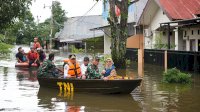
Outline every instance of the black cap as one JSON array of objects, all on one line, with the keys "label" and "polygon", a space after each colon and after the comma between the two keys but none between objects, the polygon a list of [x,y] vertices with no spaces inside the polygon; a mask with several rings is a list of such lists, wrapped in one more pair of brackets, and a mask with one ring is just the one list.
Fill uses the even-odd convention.
[{"label": "black cap", "polygon": [[49,55],[49,59],[52,59],[54,57],[54,53],[50,53]]},{"label": "black cap", "polygon": [[99,61],[101,59],[97,56],[93,58],[95,59],[93,60]]},{"label": "black cap", "polygon": [[84,61],[89,61],[89,57],[84,57]]}]

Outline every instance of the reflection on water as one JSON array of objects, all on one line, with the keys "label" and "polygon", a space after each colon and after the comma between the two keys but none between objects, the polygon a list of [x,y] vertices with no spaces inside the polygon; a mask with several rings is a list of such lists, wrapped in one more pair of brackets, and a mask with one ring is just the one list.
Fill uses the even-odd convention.
[{"label": "reflection on water", "polygon": [[[38,105],[46,109],[51,110],[54,108],[58,109],[64,105],[65,109],[68,110],[72,110],[76,112],[76,110],[89,111],[123,111],[132,112],[132,110],[139,111],[141,111],[140,106],[139,108],[138,102],[134,101],[131,95],[109,95],[91,94],[82,94],[78,93],[70,94],[71,96],[60,95],[58,92],[59,91],[52,90],[50,89],[40,88],[38,94],[38,101],[39,99]],[[58,103],[58,102],[62,102],[63,103]]]},{"label": "reflection on water", "polygon": [[[163,68],[161,67],[150,65],[145,65],[144,78],[141,87],[137,88],[129,95],[109,95],[93,94],[69,93],[59,93],[59,91],[49,89],[45,88],[40,88],[36,76],[36,69],[27,69],[29,68],[20,69],[14,68],[15,60],[11,59],[6,59],[0,60],[0,111],[22,111],[26,112],[31,111],[55,111],[78,112],[92,112],[96,111],[117,112],[191,112],[198,112],[200,109],[200,75],[198,74],[193,75],[193,83],[189,85],[185,85],[165,84],[161,83],[162,78],[162,74]],[[137,79],[137,64],[134,63],[129,66],[132,68],[128,68],[125,72],[121,72],[120,75],[126,75]],[[61,65],[63,58],[67,57],[67,53],[60,52],[62,53],[57,53],[56,60],[57,65]],[[78,54],[79,61],[81,61],[85,54],[83,56]]]}]

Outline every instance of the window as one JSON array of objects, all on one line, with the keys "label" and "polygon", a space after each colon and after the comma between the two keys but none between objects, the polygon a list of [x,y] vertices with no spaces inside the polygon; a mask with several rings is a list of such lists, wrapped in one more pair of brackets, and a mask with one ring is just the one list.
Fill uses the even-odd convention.
[{"label": "window", "polygon": [[198,35],[200,35],[200,30],[198,30]]},{"label": "window", "polygon": [[185,31],[184,36],[185,38],[187,35],[187,31]]},{"label": "window", "polygon": [[193,34],[193,29],[192,31],[192,36]]}]

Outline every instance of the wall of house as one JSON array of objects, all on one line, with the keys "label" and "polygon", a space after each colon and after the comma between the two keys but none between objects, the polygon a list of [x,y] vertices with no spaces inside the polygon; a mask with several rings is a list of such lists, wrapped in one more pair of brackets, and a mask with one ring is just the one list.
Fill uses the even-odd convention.
[{"label": "wall of house", "polygon": [[111,40],[109,28],[104,28],[105,35],[104,36],[104,54],[111,54],[111,48],[110,50],[111,46]]},{"label": "wall of house", "polygon": [[[172,34],[170,36],[170,45],[172,45],[171,48],[171,50],[175,50],[175,32],[172,30],[171,29]],[[168,43],[168,35],[166,30],[164,36],[163,34],[162,42],[167,45]],[[168,47],[164,48],[167,49],[167,48]]]},{"label": "wall of house", "polygon": [[[183,29],[182,35],[183,33],[183,38],[186,42],[186,50],[189,51],[200,51],[200,49],[198,49],[198,40],[200,40],[200,27],[192,27],[188,28],[183,28],[182,31]],[[193,35],[192,33],[193,31]]]},{"label": "wall of house", "polygon": [[[153,17],[150,24],[147,28],[148,29],[149,29],[152,34],[151,36],[147,37],[145,37],[145,49],[154,49],[155,47],[154,48],[156,38],[157,36],[156,37],[157,32],[159,35],[159,32],[155,30],[157,30],[160,26],[160,23],[169,22],[170,22],[169,18],[164,14],[161,8],[158,8],[157,13],[156,11],[155,15],[151,16]],[[168,41],[168,37],[166,33],[164,33],[166,34],[161,37],[163,37],[162,40],[163,43],[167,43]],[[172,33],[171,39],[170,43],[171,41],[171,44],[175,44],[174,41],[175,43],[174,33]]]},{"label": "wall of house", "polygon": [[181,51],[185,51],[186,50],[186,46],[184,41],[183,38],[183,30],[179,29],[178,32],[178,50]]}]

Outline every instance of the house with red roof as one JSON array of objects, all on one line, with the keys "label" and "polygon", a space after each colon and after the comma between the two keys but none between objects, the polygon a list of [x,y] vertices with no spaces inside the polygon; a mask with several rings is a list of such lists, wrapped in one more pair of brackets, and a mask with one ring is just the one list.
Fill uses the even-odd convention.
[{"label": "house with red roof", "polygon": [[148,0],[144,9],[138,21],[138,25],[143,27],[145,40],[145,48],[148,49],[167,49],[184,51],[200,51],[200,0]]}]

